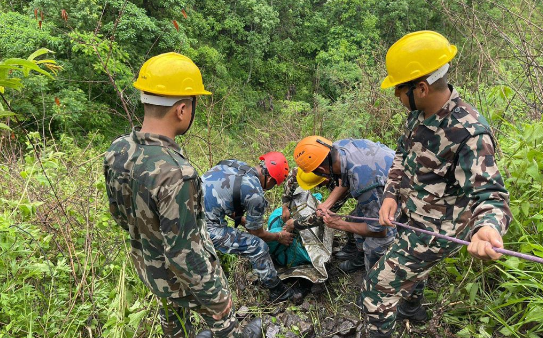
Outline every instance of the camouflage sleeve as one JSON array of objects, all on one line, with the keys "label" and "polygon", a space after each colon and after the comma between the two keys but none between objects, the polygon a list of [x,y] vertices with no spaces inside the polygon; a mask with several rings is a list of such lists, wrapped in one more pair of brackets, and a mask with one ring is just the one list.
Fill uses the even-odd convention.
[{"label": "camouflage sleeve", "polygon": [[257,230],[263,227],[264,219],[264,214],[268,204],[266,200],[263,195],[257,194],[256,193],[245,199],[245,210],[246,208],[245,217],[246,221],[245,228],[249,230]]},{"label": "camouflage sleeve", "polygon": [[282,198],[282,202],[283,204],[291,202],[293,198],[295,190],[297,189],[298,185],[296,177],[298,168],[294,167],[289,173],[284,183],[284,192]]},{"label": "camouflage sleeve", "polygon": [[402,162],[403,158],[404,140],[404,136],[399,139],[398,145],[392,165],[389,171],[387,181],[385,187],[383,199],[390,197],[398,200],[399,197],[400,185],[404,168]]},{"label": "camouflage sleeve", "polygon": [[200,302],[203,307],[208,309],[212,313],[218,313],[222,311],[229,296],[228,285],[212,243],[207,233],[203,219],[203,195],[199,180],[194,170],[191,168],[192,172],[181,177],[172,174],[166,181],[161,184],[157,199],[157,204],[160,220],[160,230],[163,237],[166,259],[169,264],[170,268]]},{"label": "camouflage sleeve", "polygon": [[494,157],[494,147],[491,138],[487,133],[470,138],[467,142],[459,151],[458,156],[458,163],[455,169],[455,175],[460,185],[466,194],[474,203],[472,207],[472,218],[470,221],[471,231],[470,238],[479,229],[484,226],[488,225],[494,228],[501,234],[504,235],[512,219],[512,215],[508,205],[509,201],[509,195],[505,187]]},{"label": "camouflage sleeve", "polygon": [[104,174],[105,178],[107,197],[108,195],[109,207],[110,213],[115,222],[125,230],[129,232],[129,227],[128,222],[126,218],[120,211],[119,206],[114,196],[114,192],[112,186],[114,186],[116,182],[113,181],[108,171],[108,167],[105,166]]},{"label": "camouflage sleeve", "polygon": [[[115,222],[125,230],[129,232],[129,228],[127,220],[125,219],[119,210],[119,207],[117,203],[110,198],[109,209],[112,216]],[[108,197],[109,195],[109,188],[108,190]]]}]

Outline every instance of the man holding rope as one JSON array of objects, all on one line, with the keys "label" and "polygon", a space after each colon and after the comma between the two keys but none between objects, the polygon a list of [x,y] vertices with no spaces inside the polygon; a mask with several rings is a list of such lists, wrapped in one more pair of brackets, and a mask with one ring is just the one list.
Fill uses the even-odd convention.
[{"label": "man holding rope", "polygon": [[[365,139],[345,139],[334,142],[320,136],[310,136],[301,140],[297,145],[294,151],[294,157],[299,169],[306,173],[312,173],[329,179],[334,182],[334,188],[326,200],[318,206],[316,215],[323,218],[324,223],[331,228],[353,233],[356,241],[357,252],[354,257],[341,263],[339,266],[344,272],[349,273],[366,268],[370,269],[386,251],[396,236],[396,228],[382,226],[376,221],[360,221],[355,217],[377,217],[383,198],[383,190],[388,172],[392,164],[394,156],[394,151],[382,144]],[[331,214],[339,200],[343,199],[347,195],[357,200],[357,205],[350,215],[356,216],[345,220]],[[302,176],[297,178],[301,186],[309,186],[308,182],[304,182]]]},{"label": "man holding rope", "polygon": [[[456,54],[456,47],[440,34],[430,31],[421,31],[406,35],[389,48],[386,58],[387,76],[381,84],[382,88],[394,87],[396,96],[410,111],[407,121],[405,134],[400,138],[393,165],[389,172],[379,219],[381,224],[392,226],[399,205],[401,212],[400,222],[406,223],[415,228],[422,229],[457,238],[471,240],[468,250],[472,256],[485,260],[498,258],[502,256],[491,248],[503,248],[502,236],[513,218],[508,205],[509,197],[494,158],[495,145],[488,123],[473,107],[462,100],[457,91],[446,81],[449,62]],[[385,254],[369,272],[364,282],[358,303],[365,312],[368,337],[391,337],[395,327],[395,320],[400,318],[423,322],[427,321],[427,315],[421,303],[425,281],[432,267],[460,249],[461,245],[441,238],[399,227],[399,237]]]}]

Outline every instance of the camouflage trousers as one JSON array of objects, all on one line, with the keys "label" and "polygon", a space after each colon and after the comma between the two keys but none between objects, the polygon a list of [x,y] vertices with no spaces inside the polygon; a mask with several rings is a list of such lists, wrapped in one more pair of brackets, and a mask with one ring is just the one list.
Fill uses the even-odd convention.
[{"label": "camouflage trousers", "polygon": [[[394,240],[397,231],[393,228],[385,238],[364,237],[354,233],[357,249],[360,251],[364,251],[364,256],[366,271],[367,271],[383,256]],[[383,197],[383,187],[376,187],[376,188],[368,191],[359,196],[357,205],[350,215],[358,217],[362,217],[379,218],[379,212]],[[371,230],[375,230],[377,232],[381,231],[381,227],[375,222],[374,223],[366,222]],[[347,221],[354,222],[365,222],[361,220],[351,219],[347,218]]]},{"label": "camouflage trousers", "polygon": [[217,227],[208,225],[208,231],[215,247],[219,251],[223,253],[235,254],[244,256],[248,258],[256,275],[258,276],[263,286],[269,288],[276,286],[279,281],[276,270],[273,264],[268,245],[260,238],[245,232],[240,231],[234,228],[225,226]]},{"label": "camouflage trousers", "polygon": [[[167,310],[163,306],[159,312],[159,317],[163,332],[165,338],[193,338],[196,334],[190,319],[189,305],[186,299],[167,299]],[[200,314],[212,332],[214,337],[229,338],[243,338],[242,332],[238,321],[235,316],[235,312],[233,308],[228,315],[219,320],[215,320],[211,315],[200,312]],[[227,305],[222,305],[223,308]]]},{"label": "camouflage trousers", "polygon": [[[367,274],[362,286],[362,291],[357,302],[363,309],[366,318],[366,327],[368,331],[377,333],[386,334],[394,332],[397,307],[399,302],[403,298],[408,301],[414,301],[418,298],[422,298],[426,279],[432,267],[461,248],[461,245],[407,229],[399,227],[398,232],[399,236],[385,253],[371,269]],[[433,231],[434,229],[425,227],[420,223],[412,221],[411,225]],[[465,230],[458,238],[465,238],[469,229]],[[445,231],[439,231],[443,234],[454,235]],[[399,221],[405,223],[405,217]]]}]

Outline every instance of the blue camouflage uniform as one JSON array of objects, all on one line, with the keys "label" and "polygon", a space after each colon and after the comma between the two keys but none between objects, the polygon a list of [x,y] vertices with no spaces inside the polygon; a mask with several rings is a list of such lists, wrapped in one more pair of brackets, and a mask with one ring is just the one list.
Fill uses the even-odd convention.
[{"label": "blue camouflage uniform", "polygon": [[[354,210],[350,213],[352,216],[363,217],[379,218],[379,211],[383,197],[383,190],[387,179],[388,173],[394,158],[394,151],[379,142],[374,142],[364,139],[343,139],[333,143],[333,148],[338,151],[341,167],[341,174],[342,186],[348,187],[351,196],[357,200],[357,204]],[[372,237],[365,238],[355,233],[356,244],[358,249],[365,252],[365,265],[367,270],[371,268],[385,252],[393,241],[397,233],[396,228],[382,226],[377,222],[367,221],[368,230],[375,232],[380,232],[387,228],[387,236],[382,238]],[[362,222],[357,220],[347,220],[351,222]]]},{"label": "blue camouflage uniform", "polygon": [[[234,215],[234,183],[239,171],[234,165],[246,166],[246,162],[231,160],[234,166],[220,164],[212,168],[202,176],[204,191],[204,204],[207,227],[212,241],[216,249],[223,253],[237,254],[247,257],[264,287],[271,288],[276,286],[280,282],[270,256],[268,246],[261,238],[228,226],[226,216]],[[249,230],[258,230],[264,225],[264,214],[268,205],[256,170],[252,168],[242,176],[240,197],[240,201],[245,213],[245,228]]]}]

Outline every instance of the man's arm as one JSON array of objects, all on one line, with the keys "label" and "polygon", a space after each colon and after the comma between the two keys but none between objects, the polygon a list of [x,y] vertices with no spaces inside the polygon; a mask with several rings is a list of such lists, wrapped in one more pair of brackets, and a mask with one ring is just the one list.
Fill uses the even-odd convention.
[{"label": "man's arm", "polygon": [[298,186],[297,179],[297,174],[298,168],[296,167],[291,169],[284,183],[284,192],[282,196],[282,219],[285,223],[290,217],[290,213],[289,206],[294,197],[294,193]]},{"label": "man's arm", "polygon": [[299,185],[298,185],[296,177],[298,168],[296,167],[292,169],[291,169],[283,185],[284,185],[284,191],[282,197],[282,202],[283,204],[287,204],[291,202],[293,198],[295,190],[296,190]]},{"label": "man's arm", "polygon": [[259,190],[252,190],[251,193],[246,194],[247,198],[243,201],[246,211],[245,215],[246,221],[245,227],[249,233],[260,238],[266,242],[275,241],[288,246],[292,242],[293,236],[292,234],[284,230],[277,233],[272,233],[263,229],[265,211],[268,204],[261,192],[256,192]]},{"label": "man's arm", "polygon": [[287,231],[283,230],[279,232],[274,233],[264,230],[261,226],[261,228],[255,230],[251,230],[247,229],[249,233],[256,236],[260,238],[266,242],[276,241],[284,245],[289,246],[292,242],[293,238],[293,234]]},{"label": "man's arm", "polygon": [[366,222],[359,223],[346,221],[337,216],[333,216],[329,214],[324,214],[323,219],[324,223],[329,227],[335,229],[345,231],[356,234],[366,237],[375,237],[382,238],[386,237],[387,231],[386,228],[379,232],[374,232],[370,230]]},{"label": "man's arm", "polygon": [[324,213],[327,209],[328,210],[349,191],[349,187],[345,187],[341,186],[341,182],[340,185],[335,187],[330,194],[326,200],[317,207],[317,216],[321,216],[320,211]]},{"label": "man's arm", "polygon": [[226,311],[231,296],[227,281],[212,243],[207,232],[203,218],[203,193],[195,173],[191,175],[173,175],[161,185],[156,201],[160,220],[160,230],[163,237],[164,253],[172,271],[198,298],[202,306],[210,315],[219,316]]},{"label": "man's arm", "polygon": [[472,218],[470,222],[471,231],[470,235],[472,244],[467,248],[471,255],[483,259],[498,259],[500,255],[490,248],[492,246],[502,248],[503,244],[501,236],[505,234],[512,219],[512,215],[509,206],[509,195],[506,189],[494,158],[494,147],[490,135],[482,134],[469,139],[458,153],[458,162],[455,171],[455,176],[467,196],[474,202],[472,208]]},{"label": "man's arm", "polygon": [[401,181],[403,173],[405,169],[402,163],[403,159],[403,154],[402,150],[404,146],[402,137],[400,139],[398,148],[396,151],[392,166],[389,171],[386,185],[385,185],[382,205],[379,212],[379,223],[388,226],[393,226],[395,225],[391,222],[395,220],[395,216],[398,206],[398,201]]},{"label": "man's arm", "polygon": [[109,207],[110,213],[115,222],[125,230],[129,231],[128,221],[123,213],[121,213],[120,208],[118,204],[117,199],[123,199],[122,191],[117,190],[113,187],[121,185],[113,181],[112,173],[106,165],[104,172],[106,187],[106,191],[109,203]]}]

